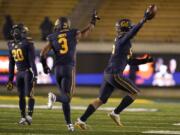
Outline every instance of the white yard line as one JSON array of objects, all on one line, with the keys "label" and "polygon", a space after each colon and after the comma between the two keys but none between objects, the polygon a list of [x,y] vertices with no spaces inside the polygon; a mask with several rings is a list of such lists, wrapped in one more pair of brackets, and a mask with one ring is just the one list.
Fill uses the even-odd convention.
[{"label": "white yard line", "polygon": [[152,130],[148,131],[145,131],[141,133],[148,134],[158,134],[171,135],[180,135],[180,131],[174,131],[162,130],[156,131],[158,130]]},{"label": "white yard line", "polygon": [[[146,108],[128,108],[124,111],[133,112],[157,112],[158,110],[159,109],[151,108],[152,109]],[[0,108],[17,108],[20,106],[16,105],[10,104],[9,105],[5,104],[0,104]],[[72,106],[70,107],[74,110],[84,110],[88,107],[84,106]],[[102,107],[97,110],[101,110],[105,111],[103,110],[107,111],[110,111],[114,109],[114,107]],[[35,108],[38,109],[47,109],[47,106],[45,105],[36,105]],[[53,109],[62,109],[61,106],[53,106]]]},{"label": "white yard line", "polygon": [[180,126],[180,123],[174,123],[176,124],[172,124],[176,126]]}]

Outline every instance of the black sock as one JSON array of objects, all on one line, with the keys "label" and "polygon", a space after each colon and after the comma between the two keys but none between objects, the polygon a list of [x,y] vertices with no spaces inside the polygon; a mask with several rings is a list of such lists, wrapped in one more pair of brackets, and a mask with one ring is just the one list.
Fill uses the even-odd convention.
[{"label": "black sock", "polygon": [[26,116],[26,110],[25,112],[26,108],[26,101],[25,97],[20,97],[19,100],[19,106],[21,114],[22,115],[20,116],[25,118]]},{"label": "black sock", "polygon": [[96,110],[93,105],[90,104],[84,113],[80,118],[84,123]]},{"label": "black sock", "polygon": [[64,114],[65,119],[67,124],[71,124],[71,119],[70,112],[71,114],[70,109],[70,103],[62,103],[62,106]]},{"label": "black sock", "polygon": [[29,98],[28,103],[28,115],[32,117],[34,108],[35,100],[34,98]]},{"label": "black sock", "polygon": [[114,111],[117,115],[118,114],[121,112],[128,106],[132,103],[133,103],[134,99],[132,99],[132,96],[131,98],[128,94],[127,96],[125,96],[122,100],[120,104],[117,108],[116,107]]}]

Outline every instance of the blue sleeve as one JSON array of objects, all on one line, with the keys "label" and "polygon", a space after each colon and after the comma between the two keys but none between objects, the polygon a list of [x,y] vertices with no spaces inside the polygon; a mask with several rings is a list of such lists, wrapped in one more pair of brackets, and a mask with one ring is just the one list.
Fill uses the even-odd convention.
[{"label": "blue sleeve", "polygon": [[72,36],[75,37],[76,37],[78,30],[79,29],[73,29],[71,30],[72,32]]},{"label": "blue sleeve", "polygon": [[10,50],[9,51],[9,81],[13,81],[14,75],[14,71],[15,63],[14,59]]},{"label": "blue sleeve", "polygon": [[28,57],[30,64],[31,67],[33,71],[34,76],[37,76],[37,70],[35,62],[35,50],[34,45],[35,44],[31,43],[27,46],[29,47],[28,50]]},{"label": "blue sleeve", "polygon": [[126,33],[122,39],[122,44],[133,38],[137,33],[140,29],[141,27],[142,29],[142,27],[145,22],[144,18],[143,20],[138,23],[137,25],[133,26],[133,27],[130,31]]},{"label": "blue sleeve", "polygon": [[145,59],[130,58],[132,59],[129,59],[128,64],[131,65],[139,65],[147,63],[147,59],[143,58]]}]

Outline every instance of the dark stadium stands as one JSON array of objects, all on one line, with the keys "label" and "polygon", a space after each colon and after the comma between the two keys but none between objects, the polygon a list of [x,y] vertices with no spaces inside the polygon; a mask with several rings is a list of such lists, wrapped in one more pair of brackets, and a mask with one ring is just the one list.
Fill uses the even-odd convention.
[{"label": "dark stadium stands", "polygon": [[[97,25],[96,29],[92,32],[87,40],[100,41],[113,41],[114,36],[115,34],[114,29],[114,25],[117,19],[122,17],[126,17],[130,18],[133,22],[137,23],[143,16],[145,8],[150,4],[156,4],[158,8],[158,14],[152,22],[146,24],[145,26],[138,35],[135,40],[139,42],[180,42],[180,0],[100,0],[97,2],[101,1],[98,11],[102,19]],[[53,22],[58,16],[65,15],[69,16],[72,15],[73,10],[78,4],[79,0],[12,0],[0,0],[0,27],[3,23],[3,16],[9,13],[16,22],[24,22],[31,30],[32,36],[36,39],[40,39],[40,33],[39,26],[45,16],[49,16]],[[77,18],[80,20],[81,16],[74,17],[72,18]],[[84,22],[80,22],[82,26],[87,24],[82,24]],[[2,37],[2,34],[0,34],[0,37]]]},{"label": "dark stadium stands", "polygon": [[0,24],[2,27],[3,19],[3,15],[10,14],[15,22],[23,22],[31,29],[31,33],[34,38],[39,39],[40,35],[39,25],[43,20],[45,16],[49,16],[52,21],[54,22],[57,17],[62,16],[67,16],[71,14],[72,13],[72,9],[74,8],[78,1],[79,0],[12,0],[1,0],[0,9],[2,14],[0,17],[1,22]]},{"label": "dark stadium stands", "polygon": [[95,31],[91,34],[90,39],[95,40],[113,40],[114,34],[115,36],[114,30],[114,26],[115,22],[118,18],[125,17],[130,18],[133,22],[137,23],[142,17],[145,9],[148,5],[153,3],[157,5],[158,9],[158,13],[154,20],[152,20],[152,22],[146,24],[144,28],[141,31],[136,38],[136,40],[143,42],[179,42],[180,40],[180,1],[178,0],[104,0],[101,5],[99,12],[102,18],[102,20],[98,25],[98,26]]}]

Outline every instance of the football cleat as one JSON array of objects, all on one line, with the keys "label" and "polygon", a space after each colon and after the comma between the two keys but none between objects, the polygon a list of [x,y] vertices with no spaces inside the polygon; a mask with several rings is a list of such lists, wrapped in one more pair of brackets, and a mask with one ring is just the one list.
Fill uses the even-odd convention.
[{"label": "football cleat", "polygon": [[86,123],[81,120],[80,119],[79,117],[75,123],[75,127],[80,128],[78,129],[86,130],[87,128],[87,127]]},{"label": "football cleat", "polygon": [[27,125],[27,123],[26,118],[24,118],[22,117],[19,122],[19,125]]},{"label": "football cleat", "polygon": [[119,114],[115,114],[113,110],[112,112],[107,115],[115,122],[117,126],[121,126],[122,127],[123,126],[121,122],[120,123],[120,118]]},{"label": "football cleat", "polygon": [[48,95],[48,109],[52,109],[53,105],[53,104],[56,100],[56,98],[55,94],[54,94],[51,92],[49,92]]},{"label": "football cleat", "polygon": [[32,123],[32,117],[28,115],[26,117],[26,121],[28,125],[31,125]]},{"label": "football cleat", "polygon": [[73,132],[74,131],[74,127],[73,124],[69,124],[67,125],[68,131]]}]

